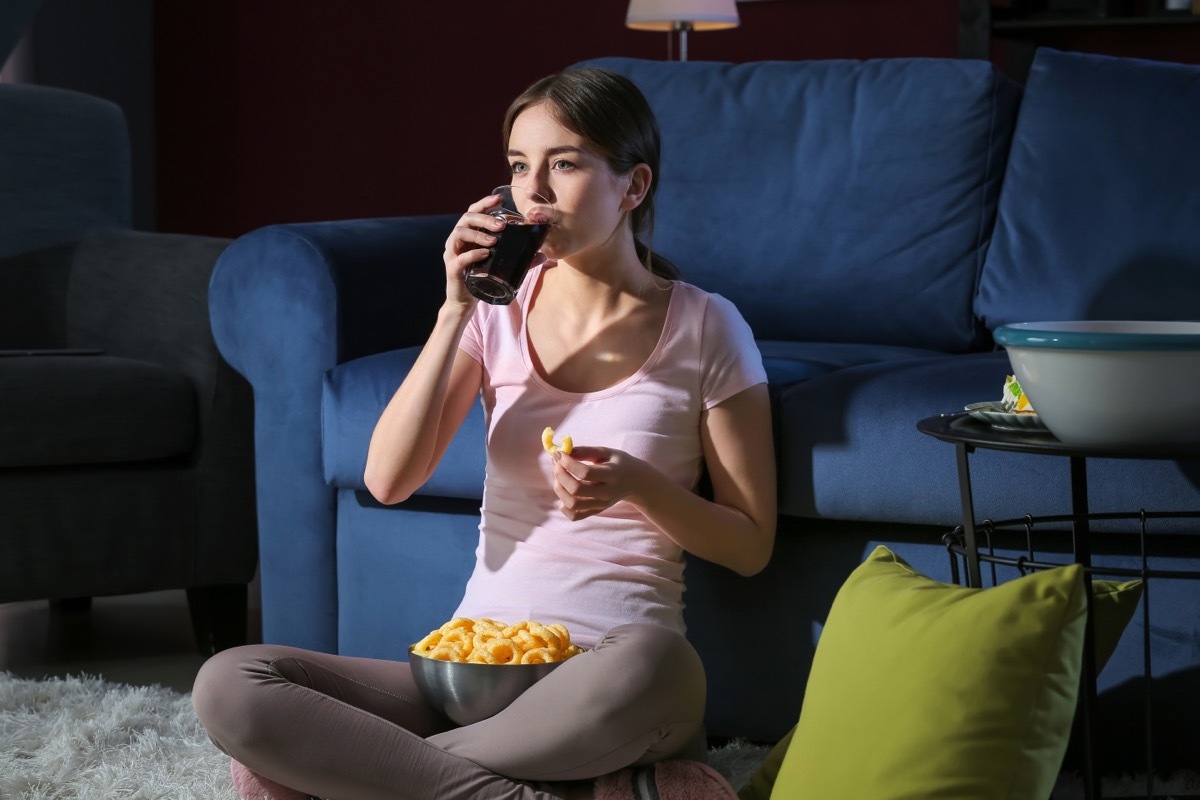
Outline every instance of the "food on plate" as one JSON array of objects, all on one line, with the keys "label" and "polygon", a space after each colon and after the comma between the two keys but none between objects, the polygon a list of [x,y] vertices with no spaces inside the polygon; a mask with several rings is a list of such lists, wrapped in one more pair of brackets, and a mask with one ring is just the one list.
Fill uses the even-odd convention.
[{"label": "food on plate", "polygon": [[561,439],[562,445],[557,445],[554,441],[555,431],[550,427],[546,427],[542,433],[541,439],[543,447],[548,453],[562,452],[566,454],[571,454],[573,447],[573,442],[570,434],[563,434]]},{"label": "food on plate", "polygon": [[1013,375],[1007,375],[1003,389],[1003,396],[1001,402],[1007,412],[1022,414],[1032,414],[1036,413],[1029,401],[1028,397],[1023,391],[1019,383]]},{"label": "food on plate", "polygon": [[560,623],[543,624],[529,619],[510,625],[487,618],[472,619],[461,617],[451,620],[429,634],[411,647],[411,653],[422,657],[446,661],[503,665],[553,663],[565,660],[583,651],[571,642],[567,628]]}]

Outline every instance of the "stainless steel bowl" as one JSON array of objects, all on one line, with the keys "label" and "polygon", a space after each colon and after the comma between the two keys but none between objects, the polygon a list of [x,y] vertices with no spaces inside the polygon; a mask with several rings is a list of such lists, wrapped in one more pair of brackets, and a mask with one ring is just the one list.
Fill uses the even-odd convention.
[{"label": "stainless steel bowl", "polygon": [[451,720],[464,726],[491,717],[505,708],[533,684],[550,673],[563,662],[520,665],[496,665],[442,661],[411,654],[409,659],[414,679],[426,701]]}]

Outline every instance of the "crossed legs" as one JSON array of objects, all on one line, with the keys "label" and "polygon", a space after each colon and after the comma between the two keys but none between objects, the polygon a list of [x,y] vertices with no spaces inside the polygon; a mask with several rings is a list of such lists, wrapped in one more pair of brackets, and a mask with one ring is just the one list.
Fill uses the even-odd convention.
[{"label": "crossed legs", "polygon": [[337,656],[272,645],[257,645],[221,652],[206,663],[198,676],[192,702],[216,746],[261,775],[304,792],[338,800],[400,800],[404,798],[479,798],[483,800],[549,800],[562,795],[539,790],[530,781],[583,781],[630,766],[675,757],[702,758],[705,683],[699,658],[683,637],[654,625],[628,625],[615,628],[592,650],[566,662],[497,715],[476,724],[455,728],[424,704],[406,663]]}]

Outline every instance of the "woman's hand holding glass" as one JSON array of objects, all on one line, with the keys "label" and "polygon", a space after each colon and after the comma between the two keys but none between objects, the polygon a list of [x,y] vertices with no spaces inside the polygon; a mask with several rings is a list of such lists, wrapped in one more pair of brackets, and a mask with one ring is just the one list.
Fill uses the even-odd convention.
[{"label": "woman's hand holding glass", "polygon": [[448,300],[470,308],[477,298],[493,304],[508,304],[513,300],[526,273],[547,260],[539,249],[548,234],[556,214],[553,204],[535,192],[518,186],[504,185],[495,188],[492,194],[471,205],[458,222],[447,241],[444,259],[447,268]]},{"label": "woman's hand holding glass", "polygon": [[505,221],[487,213],[500,204],[501,200],[498,195],[490,195],[472,204],[458,221],[445,243],[444,260],[447,282],[447,301],[465,307],[473,307],[478,300],[466,289],[463,276],[470,267],[485,260],[505,225]]}]

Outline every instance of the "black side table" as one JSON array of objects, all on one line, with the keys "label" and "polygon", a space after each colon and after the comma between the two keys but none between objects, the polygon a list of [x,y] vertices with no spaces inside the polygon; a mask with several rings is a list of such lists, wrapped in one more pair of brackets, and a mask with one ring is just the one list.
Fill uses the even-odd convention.
[{"label": "black side table", "polygon": [[[1072,558],[1086,569],[1088,612],[1085,637],[1085,653],[1076,726],[1083,740],[1085,798],[1101,798],[1099,767],[1094,756],[1096,681],[1091,583],[1093,570],[1089,522],[1100,519],[1141,519],[1143,564],[1140,570],[1105,569],[1095,570],[1104,574],[1136,576],[1145,581],[1153,577],[1200,579],[1200,572],[1149,570],[1145,560],[1145,521],[1147,517],[1200,518],[1200,510],[1152,514],[1143,511],[1124,514],[1089,514],[1086,462],[1088,458],[1160,460],[1200,459],[1200,445],[1145,448],[1068,446],[1046,431],[1003,431],[961,413],[926,418],[916,423],[919,431],[955,446],[962,513],[961,546],[951,540],[951,554],[958,552],[965,560],[967,586],[982,587],[981,562],[1002,563],[1022,569],[1048,568],[1061,565],[1022,559],[1013,560],[979,552],[980,523],[976,518],[971,484],[969,456],[978,448],[1069,458],[1071,515],[1067,517],[1035,517],[987,523],[990,528],[1029,526],[1036,522],[1070,522]],[[1146,702],[1147,796],[1153,797],[1154,761],[1147,695]],[[1148,617],[1144,628],[1144,678],[1149,693],[1151,673]],[[1148,583],[1144,589],[1143,614],[1148,615]]]}]

